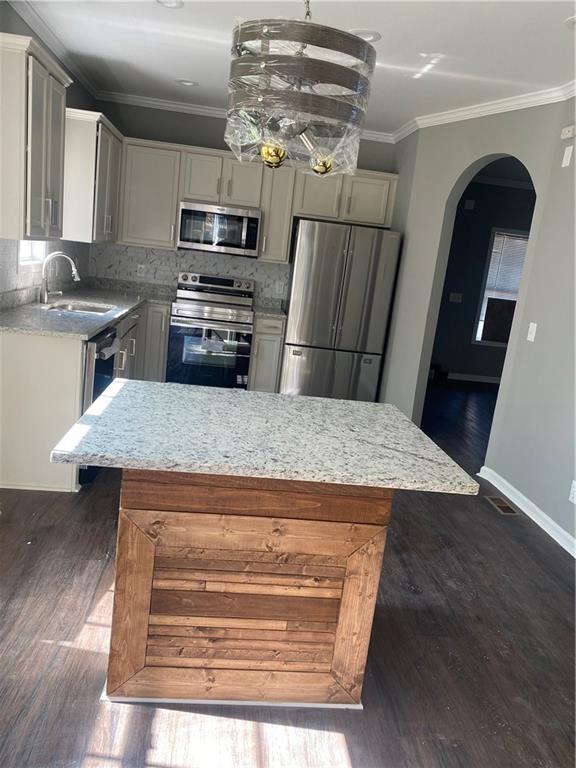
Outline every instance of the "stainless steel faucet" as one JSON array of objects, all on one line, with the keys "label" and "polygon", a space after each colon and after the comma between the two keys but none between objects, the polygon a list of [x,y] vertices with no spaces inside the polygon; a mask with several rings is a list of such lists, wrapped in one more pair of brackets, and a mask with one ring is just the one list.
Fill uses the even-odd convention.
[{"label": "stainless steel faucet", "polygon": [[[48,281],[46,272],[48,264],[57,257],[63,257],[70,263],[72,271],[72,277],[75,282],[80,281],[80,276],[76,265],[72,258],[61,251],[56,251],[47,255],[42,266],[42,277],[40,303],[45,304],[49,303],[50,294],[48,290]],[[62,291],[53,293],[52,295],[61,295]]]}]

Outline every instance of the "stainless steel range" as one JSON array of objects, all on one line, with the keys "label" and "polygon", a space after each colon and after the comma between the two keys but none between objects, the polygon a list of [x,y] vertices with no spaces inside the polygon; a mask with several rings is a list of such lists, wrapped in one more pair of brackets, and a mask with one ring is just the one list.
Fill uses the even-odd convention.
[{"label": "stainless steel range", "polygon": [[253,304],[254,284],[251,280],[202,275],[194,273],[180,273],[177,286],[176,301],[172,303],[166,381],[200,385],[247,389],[248,375],[253,329]]}]

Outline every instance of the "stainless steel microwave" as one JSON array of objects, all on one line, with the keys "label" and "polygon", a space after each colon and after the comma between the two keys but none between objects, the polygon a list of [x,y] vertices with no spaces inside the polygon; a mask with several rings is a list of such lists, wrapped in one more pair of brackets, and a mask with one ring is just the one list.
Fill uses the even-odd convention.
[{"label": "stainless steel microwave", "polygon": [[190,202],[180,203],[178,247],[183,248],[231,254],[256,258],[258,254],[258,245],[260,221],[260,211],[256,209],[242,209]]}]

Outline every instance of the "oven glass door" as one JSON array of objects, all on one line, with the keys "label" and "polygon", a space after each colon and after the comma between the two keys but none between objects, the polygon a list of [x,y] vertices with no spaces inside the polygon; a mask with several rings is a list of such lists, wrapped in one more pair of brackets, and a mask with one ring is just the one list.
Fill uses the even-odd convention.
[{"label": "oven glass door", "polygon": [[247,389],[248,375],[252,337],[252,327],[237,324],[206,322],[195,320],[173,319],[170,328],[169,346],[166,381],[207,386]]},{"label": "oven glass door", "polygon": [[217,251],[248,254],[257,253],[258,224],[258,218],[242,215],[236,215],[229,213],[219,213],[182,208],[181,213],[179,244]]}]

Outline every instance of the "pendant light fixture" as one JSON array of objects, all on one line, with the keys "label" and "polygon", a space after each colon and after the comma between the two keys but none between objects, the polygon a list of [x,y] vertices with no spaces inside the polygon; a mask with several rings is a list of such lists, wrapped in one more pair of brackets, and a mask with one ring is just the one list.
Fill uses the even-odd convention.
[{"label": "pendant light fixture", "polygon": [[305,20],[264,19],[241,22],[234,28],[229,85],[229,96],[225,141],[239,160],[248,161],[258,159],[270,168],[278,168],[285,162],[307,168],[318,175],[353,172],[356,168],[359,144],[369,97],[370,81],[375,65],[376,52],[372,45],[356,35],[311,22],[309,0],[305,0]]}]

